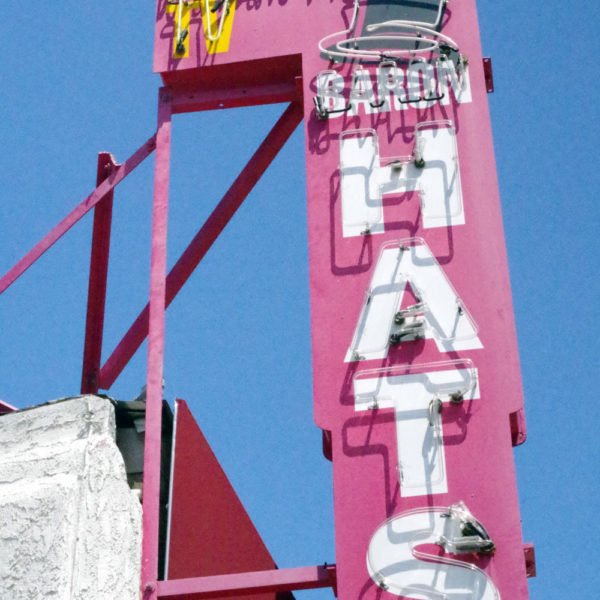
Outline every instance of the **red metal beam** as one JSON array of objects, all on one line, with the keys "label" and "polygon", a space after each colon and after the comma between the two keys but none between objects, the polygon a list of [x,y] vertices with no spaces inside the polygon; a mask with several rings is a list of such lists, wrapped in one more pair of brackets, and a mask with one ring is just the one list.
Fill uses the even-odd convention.
[{"label": "red metal beam", "polygon": [[167,245],[168,197],[170,162],[171,118],[170,94],[163,87],[159,92],[158,121],[156,147],[151,253],[148,352],[147,364],[143,494],[143,525],[141,583],[144,600],[155,600],[158,575],[160,471],[161,451],[162,390],[164,353],[165,293]]},{"label": "red metal beam", "polygon": [[109,178],[104,181],[82,202],[57,225],[31,250],[6,273],[0,280],[0,295],[35,262],[75,224],[111,191],[148,156],[152,153],[155,147],[156,135],[154,135],[128,159],[116,168]]},{"label": "red metal beam", "polygon": [[158,582],[158,598],[172,600],[199,600],[211,598],[237,597],[260,593],[290,591],[331,587],[335,589],[335,565],[293,568],[194,578],[175,580],[170,580]]},{"label": "red metal beam", "polygon": [[[250,192],[303,118],[301,105],[297,103],[291,103],[261,144],[255,153],[169,273],[166,285],[166,307],[170,304]],[[146,337],[148,333],[148,304],[140,314],[101,369],[99,385],[102,389],[109,389]]]},{"label": "red metal beam", "polygon": [[533,544],[529,543],[525,543],[523,546],[526,568],[526,573],[528,578],[536,577],[536,568],[535,549]]},{"label": "red metal beam", "polygon": [[[90,267],[86,327],[83,358],[81,390],[82,394],[94,394],[98,392],[98,375],[100,370],[107,281],[111,229],[113,198],[113,189],[101,199],[94,209],[94,218]],[[97,186],[107,179],[117,166],[111,154],[107,153],[100,153],[98,157]]]},{"label": "red metal beam", "polygon": [[257,105],[288,102],[296,100],[302,94],[301,78],[299,77],[294,81],[277,84],[257,85],[235,88],[215,88],[194,91],[184,90],[173,91],[173,113],[179,113]]}]

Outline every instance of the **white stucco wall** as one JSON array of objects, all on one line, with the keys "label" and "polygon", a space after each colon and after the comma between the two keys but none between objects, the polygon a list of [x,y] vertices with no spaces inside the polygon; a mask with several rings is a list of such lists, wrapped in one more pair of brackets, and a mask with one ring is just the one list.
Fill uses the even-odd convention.
[{"label": "white stucco wall", "polygon": [[138,600],[139,594],[142,510],[138,498],[128,487],[123,460],[115,442],[114,408],[109,401],[95,396],[83,396],[0,417],[0,600]]}]

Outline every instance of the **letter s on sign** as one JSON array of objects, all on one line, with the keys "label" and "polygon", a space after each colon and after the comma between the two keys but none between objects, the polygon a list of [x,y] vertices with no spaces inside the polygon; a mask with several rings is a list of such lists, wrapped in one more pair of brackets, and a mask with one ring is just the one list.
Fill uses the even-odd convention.
[{"label": "letter s on sign", "polygon": [[452,538],[451,530],[455,525],[448,517],[448,509],[438,507],[423,508],[405,512],[390,518],[377,529],[370,542],[367,554],[367,566],[370,575],[378,586],[392,594],[417,600],[500,600],[500,594],[491,579],[480,569],[474,565],[450,558],[422,552],[416,549],[417,545],[438,543],[442,539]]}]

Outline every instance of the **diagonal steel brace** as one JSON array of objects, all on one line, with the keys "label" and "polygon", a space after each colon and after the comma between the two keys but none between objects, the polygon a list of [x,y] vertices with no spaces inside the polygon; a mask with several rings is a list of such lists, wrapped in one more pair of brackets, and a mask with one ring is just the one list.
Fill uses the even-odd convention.
[{"label": "diagonal steel brace", "polygon": [[146,158],[154,151],[156,142],[156,135],[154,135],[128,159],[114,170],[110,177],[106,179],[84,200],[59,223],[0,279],[0,295],[70,229],[74,225],[109,193]]}]

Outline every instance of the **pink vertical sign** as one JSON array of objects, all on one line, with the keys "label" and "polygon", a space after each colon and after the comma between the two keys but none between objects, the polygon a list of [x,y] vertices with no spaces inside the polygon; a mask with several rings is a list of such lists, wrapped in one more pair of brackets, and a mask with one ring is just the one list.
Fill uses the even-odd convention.
[{"label": "pink vertical sign", "polygon": [[439,599],[523,600],[528,597],[512,448],[524,440],[523,403],[514,323],[475,2],[341,0],[329,2],[231,2],[211,3],[158,4],[155,67],[169,86],[229,91],[260,84],[282,85],[299,75],[299,58],[304,91],[315,422],[329,435],[333,465],[338,597],[345,600],[397,597]]}]

